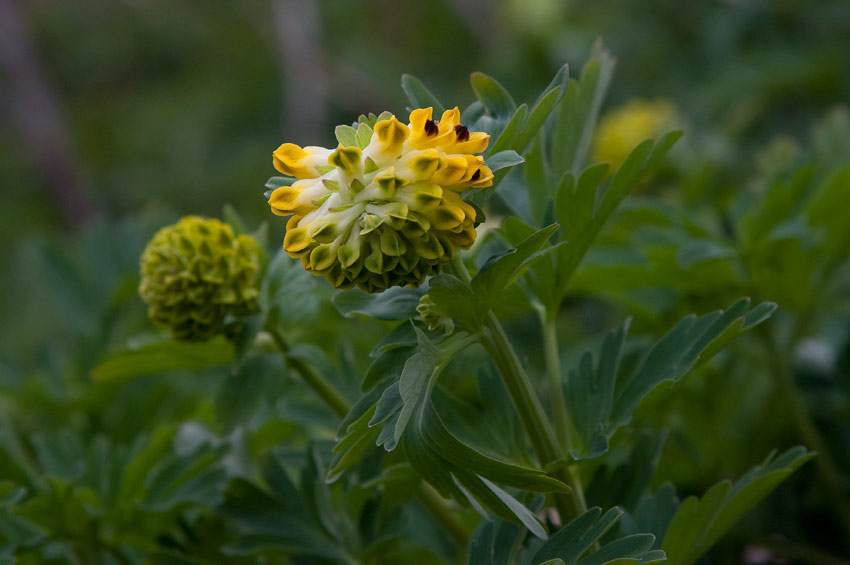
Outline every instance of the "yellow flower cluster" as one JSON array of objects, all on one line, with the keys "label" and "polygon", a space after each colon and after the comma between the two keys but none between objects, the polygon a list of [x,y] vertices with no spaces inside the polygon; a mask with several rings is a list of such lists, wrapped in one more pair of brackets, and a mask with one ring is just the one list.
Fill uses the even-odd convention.
[{"label": "yellow flower cluster", "polygon": [[492,186],[493,174],[479,154],[487,148],[489,134],[471,131],[460,123],[460,111],[456,108],[444,112],[438,121],[433,119],[432,107],[412,111],[407,125],[388,113],[382,114],[372,127],[362,123],[357,131],[344,125],[337,129],[340,145],[335,149],[284,143],[273,154],[274,165],[278,171],[298,179],[290,186],[282,186],[270,193],[269,204],[276,215],[289,216],[283,247],[290,256],[300,259],[307,271],[326,277],[333,286],[343,288],[357,286],[367,292],[380,292],[392,286],[409,285],[418,286],[454,256],[455,247],[468,248],[475,240],[476,210],[460,197],[464,189]]},{"label": "yellow flower cluster", "polygon": [[600,120],[594,140],[593,149],[593,161],[608,162],[614,170],[621,165],[634,147],[644,140],[657,136],[674,123],[677,115],[674,105],[669,100],[661,99],[649,101],[638,99],[634,99],[607,114]]}]

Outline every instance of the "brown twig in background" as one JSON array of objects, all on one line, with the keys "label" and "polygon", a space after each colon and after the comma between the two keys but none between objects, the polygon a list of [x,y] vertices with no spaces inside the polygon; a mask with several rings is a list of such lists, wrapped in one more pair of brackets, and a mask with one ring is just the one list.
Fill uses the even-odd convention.
[{"label": "brown twig in background", "polygon": [[17,0],[0,0],[0,67],[6,76],[8,87],[8,107],[11,121],[17,129],[26,155],[41,177],[46,198],[54,205],[63,221],[68,227],[78,228],[86,224],[96,215],[97,207],[89,192],[81,180],[73,155],[70,138],[61,112],[59,100],[44,71],[36,46]]},{"label": "brown twig in background", "polygon": [[318,3],[312,0],[276,0],[272,6],[285,93],[283,113],[285,117],[285,134],[315,144],[321,142],[327,129],[328,115],[328,79],[325,58],[320,40],[321,24]]}]

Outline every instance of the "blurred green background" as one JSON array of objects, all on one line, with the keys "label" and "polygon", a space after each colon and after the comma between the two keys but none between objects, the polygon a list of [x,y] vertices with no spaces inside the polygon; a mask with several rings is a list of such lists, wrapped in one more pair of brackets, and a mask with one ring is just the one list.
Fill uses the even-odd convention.
[{"label": "blurred green background", "polygon": [[37,337],[16,328],[22,319],[36,319],[41,300],[33,301],[22,269],[33,243],[48,238],[67,240],[86,225],[161,214],[169,219],[189,213],[219,215],[223,203],[230,202],[252,223],[269,218],[261,186],[272,170],[270,152],[285,140],[303,145],[332,143],[333,124],[352,122],[361,112],[405,111],[399,76],[406,72],[420,77],[441,99],[465,107],[473,98],[466,79],[471,71],[482,70],[504,83],[519,101],[534,95],[563,62],[576,74],[599,38],[620,61],[607,103],[614,106],[632,97],[672,99],[686,120],[686,141],[712,161],[709,173],[717,188],[728,188],[750,172],[752,150],[777,133],[800,135],[825,109],[850,97],[850,5],[845,1],[775,1],[681,2],[658,0],[636,3],[537,0],[347,1],[168,2],[153,0],[83,0],[72,2],[3,0],[0,119],[0,258],[6,266],[0,287],[4,343],[17,350]]},{"label": "blurred green background", "polygon": [[[391,0],[255,1],[75,0],[0,0],[0,261],[0,386],[10,394],[0,397],[0,411],[15,414],[23,431],[73,424],[87,432],[145,415],[150,426],[191,413],[198,383],[164,386],[131,414],[119,413],[134,393],[132,388],[90,392],[89,370],[107,351],[124,344],[128,337],[151,330],[136,292],[139,253],[155,229],[185,214],[219,215],[229,201],[252,226],[271,218],[262,194],[264,181],[272,174],[271,152],[285,140],[304,145],[331,145],[334,125],[354,121],[360,113],[388,110],[403,114],[407,103],[399,85],[402,72],[416,75],[445,102],[465,107],[474,99],[467,78],[478,69],[500,80],[519,102],[533,99],[562,63],[576,76],[599,39],[619,61],[604,111],[634,98],[669,98],[678,109],[686,136],[670,159],[683,172],[685,192],[669,196],[673,201],[734,193],[745,186],[756,170],[755,154],[778,135],[805,144],[811,124],[835,106],[850,101],[850,2],[777,0],[673,1],[438,0],[423,2]],[[115,427],[114,441],[129,442],[134,427]],[[271,222],[271,241],[281,241],[284,222]]]}]

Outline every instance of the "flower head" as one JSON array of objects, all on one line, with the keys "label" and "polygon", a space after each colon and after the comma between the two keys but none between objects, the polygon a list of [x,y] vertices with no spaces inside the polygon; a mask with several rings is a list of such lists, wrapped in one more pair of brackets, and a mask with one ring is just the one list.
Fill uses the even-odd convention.
[{"label": "flower head", "polygon": [[356,131],[348,126],[337,127],[339,146],[335,149],[284,143],[273,154],[274,165],[280,172],[298,179],[290,186],[281,186],[271,193],[269,203],[275,215],[290,216],[283,246],[290,256],[301,259],[306,270],[324,276],[336,287],[349,288],[356,285],[367,292],[380,292],[392,286],[407,285],[418,286],[454,256],[455,247],[468,248],[475,240],[476,209],[460,198],[465,189],[492,186],[493,174],[479,154],[487,148],[489,134],[471,131],[460,123],[460,111],[456,108],[444,112],[439,121],[434,119],[432,107],[412,111],[407,125],[388,112],[379,116],[373,124],[361,123]]},{"label": "flower head", "polygon": [[227,331],[229,317],[237,318],[255,311],[258,292],[255,284],[259,268],[260,249],[256,241],[248,235],[236,236],[230,226],[218,220],[190,216],[183,218],[175,224],[160,229],[148,244],[141,257],[141,281],[139,292],[149,307],[148,314],[153,321],[170,329],[173,337],[178,340],[189,341],[205,340]]},{"label": "flower head", "polygon": [[593,147],[593,157],[595,161],[602,161],[610,163],[612,168],[618,168],[625,160],[633,148],[646,139],[656,136],[676,121],[676,108],[669,100],[661,99],[649,101],[638,99],[634,99],[607,114],[601,119],[595,135]]}]

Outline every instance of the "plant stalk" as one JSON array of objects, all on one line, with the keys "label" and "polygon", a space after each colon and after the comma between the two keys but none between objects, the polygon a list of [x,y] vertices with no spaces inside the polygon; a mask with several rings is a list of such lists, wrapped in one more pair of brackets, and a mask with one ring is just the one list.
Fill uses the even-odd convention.
[{"label": "plant stalk", "polygon": [[556,312],[547,309],[540,312],[541,325],[543,337],[544,355],[551,402],[551,409],[554,420],[556,438],[559,442],[564,453],[569,453],[571,446],[570,432],[571,428],[562,380],[556,328]]},{"label": "plant stalk", "polygon": [[[342,393],[327,379],[307,363],[288,354],[290,348],[281,334],[275,330],[269,330],[278,349],[284,357],[287,366],[299,373],[305,383],[330,409],[342,419],[348,414],[351,405]],[[447,507],[443,498],[426,482],[420,481],[416,490],[416,496],[433,519],[442,526],[459,547],[466,547],[469,540],[467,529],[454,513]]]},{"label": "plant stalk", "polygon": [[350,404],[343,394],[328,380],[311,366],[300,359],[293,357],[289,355],[289,346],[278,331],[270,332],[288,367],[297,372],[312,391],[317,394],[334,413],[341,418],[345,417],[350,409]]},{"label": "plant stalk", "polygon": [[[500,323],[491,311],[485,319],[481,332],[482,344],[491,356],[500,373],[517,412],[527,432],[542,467],[559,460],[561,452],[550,424],[532,382],[520,363],[518,358]],[[577,476],[568,469],[562,469],[552,472],[554,476],[571,487],[571,495],[553,494],[556,507],[564,524],[579,516],[586,508],[581,485],[576,483]]]}]

